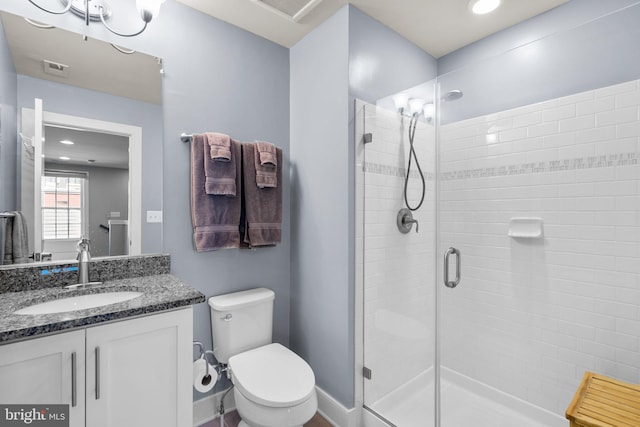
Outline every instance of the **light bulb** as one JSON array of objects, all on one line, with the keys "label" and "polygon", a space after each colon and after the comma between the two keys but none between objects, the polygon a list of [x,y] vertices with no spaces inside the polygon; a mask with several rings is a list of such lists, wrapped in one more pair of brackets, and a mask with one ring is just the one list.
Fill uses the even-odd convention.
[{"label": "light bulb", "polygon": [[469,3],[469,9],[475,14],[486,14],[491,12],[498,8],[501,4],[501,0],[471,0]]},{"label": "light bulb", "polygon": [[413,98],[409,100],[409,107],[411,115],[413,115],[422,113],[425,102],[424,100],[417,98]]},{"label": "light bulb", "polygon": [[145,22],[149,22],[153,18],[158,16],[161,5],[166,0],[136,0],[136,6],[142,18]]},{"label": "light bulb", "polygon": [[402,114],[407,105],[408,100],[408,96],[405,94],[398,94],[394,96],[393,95],[393,100],[396,111]]},{"label": "light bulb", "polygon": [[434,117],[435,113],[435,107],[433,103],[426,103],[428,104],[424,104],[423,111],[424,116],[427,121],[431,121]]}]

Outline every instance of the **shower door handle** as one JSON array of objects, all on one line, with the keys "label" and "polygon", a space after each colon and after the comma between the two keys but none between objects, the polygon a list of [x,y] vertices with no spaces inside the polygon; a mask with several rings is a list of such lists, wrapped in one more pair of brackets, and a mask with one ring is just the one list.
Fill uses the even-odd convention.
[{"label": "shower door handle", "polygon": [[[460,283],[461,275],[461,255],[460,251],[456,248],[451,247],[447,249],[444,255],[443,277],[445,286],[450,288],[454,288]],[[455,280],[451,281],[449,279],[449,258],[451,254],[456,255],[456,273]]]}]

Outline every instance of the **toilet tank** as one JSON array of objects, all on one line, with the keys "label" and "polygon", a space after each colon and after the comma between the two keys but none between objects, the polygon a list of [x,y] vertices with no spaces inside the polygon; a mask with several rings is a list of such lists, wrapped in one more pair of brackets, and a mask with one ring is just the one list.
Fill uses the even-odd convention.
[{"label": "toilet tank", "polygon": [[213,348],[214,354],[219,363],[227,364],[230,357],[248,350],[272,343],[273,303],[275,294],[272,290],[265,288],[257,288],[244,291],[210,297],[208,301],[211,312],[211,317]]}]

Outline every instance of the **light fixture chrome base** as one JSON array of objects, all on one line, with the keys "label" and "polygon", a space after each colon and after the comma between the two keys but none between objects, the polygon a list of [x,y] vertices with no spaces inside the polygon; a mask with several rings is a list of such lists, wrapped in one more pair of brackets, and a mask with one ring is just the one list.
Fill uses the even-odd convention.
[{"label": "light fixture chrome base", "polygon": [[102,0],[59,0],[66,7],[70,1],[71,5],[70,11],[77,16],[85,19],[87,15],[87,7],[88,9],[88,16],[90,21],[97,22],[101,21],[100,10],[102,7],[102,13],[105,20],[110,18],[112,13],[108,4]]}]

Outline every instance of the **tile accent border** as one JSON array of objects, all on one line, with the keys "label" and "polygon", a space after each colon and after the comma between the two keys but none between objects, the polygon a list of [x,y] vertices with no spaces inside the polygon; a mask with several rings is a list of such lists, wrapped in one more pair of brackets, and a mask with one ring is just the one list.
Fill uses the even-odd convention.
[{"label": "tile accent border", "polygon": [[519,164],[475,169],[460,170],[448,172],[444,172],[439,175],[442,180],[454,180],[483,178],[507,176],[540,173],[556,172],[585,169],[617,167],[626,166],[632,166],[640,164],[640,153],[637,152],[617,154],[558,160]]},{"label": "tile accent border", "polygon": [[[363,170],[365,173],[369,173],[387,176],[391,176],[404,178],[406,175],[406,168],[370,162],[363,162]],[[425,180],[432,181],[435,179],[435,174],[428,172],[424,173]],[[417,170],[412,170],[410,174],[410,178],[417,179],[421,178]]]},{"label": "tile accent border", "polygon": [[[457,170],[448,172],[442,172],[439,176],[441,180],[458,180],[497,177],[576,170],[587,169],[631,166],[640,165],[640,152],[625,153],[558,160],[525,163],[474,169]],[[366,173],[404,178],[406,174],[406,168],[369,162],[363,162],[363,171]],[[425,180],[432,181],[436,178],[434,173],[425,173]],[[415,170],[411,170],[410,178],[419,179],[419,173]]]}]

